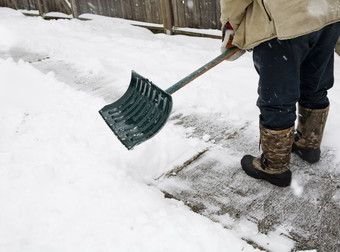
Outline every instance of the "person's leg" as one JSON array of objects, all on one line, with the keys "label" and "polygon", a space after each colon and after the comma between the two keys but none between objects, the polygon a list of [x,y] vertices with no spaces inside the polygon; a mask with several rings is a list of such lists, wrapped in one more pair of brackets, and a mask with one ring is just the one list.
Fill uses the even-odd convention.
[{"label": "person's leg", "polygon": [[310,163],[314,163],[320,160],[320,147],[324,129],[328,114],[329,106],[329,101],[327,95],[327,91],[333,86],[334,80],[334,48],[339,37],[340,33],[340,21],[338,23],[327,26],[318,32],[314,33],[310,41],[311,50],[301,65],[300,87],[299,110],[297,132],[293,146],[293,152],[297,153],[301,158]]},{"label": "person's leg", "polygon": [[289,186],[291,181],[290,160],[294,135],[294,125],[296,118],[296,104],[300,97],[300,66],[311,50],[310,44],[311,34],[310,34],[293,39],[280,41],[281,40],[275,39],[265,42],[254,48],[253,54],[254,64],[256,69],[260,76],[258,90],[258,99],[257,104],[260,110],[260,140],[263,154],[259,157],[254,157],[250,155],[244,156],[241,161],[242,168],[249,176],[260,179],[264,179],[277,186]]},{"label": "person's leg", "polygon": [[291,150],[294,136],[294,123],[296,119],[296,104],[300,95],[300,65],[308,50],[306,46],[306,38],[301,39],[281,41],[275,39],[265,42],[254,48],[253,57],[255,68],[260,76],[258,87],[258,98],[257,105],[260,110],[260,141],[263,154],[259,157],[254,157],[248,154],[242,158],[241,163],[243,170],[250,176],[254,178],[266,180],[274,185],[283,187],[291,185],[291,171],[289,170]]},{"label": "person's leg", "polygon": [[281,130],[289,128],[293,125],[296,119],[296,104],[300,96],[300,66],[304,58],[308,55],[309,49],[309,36],[303,36],[298,38],[289,40],[281,40],[275,39],[265,42],[254,48],[253,54],[254,66],[259,75],[258,92],[258,98],[257,105],[260,110],[260,123],[266,128],[273,130]]}]

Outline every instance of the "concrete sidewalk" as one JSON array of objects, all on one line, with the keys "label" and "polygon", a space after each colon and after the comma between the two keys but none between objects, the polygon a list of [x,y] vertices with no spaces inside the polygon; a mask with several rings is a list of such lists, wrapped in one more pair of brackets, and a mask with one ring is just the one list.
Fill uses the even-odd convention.
[{"label": "concrete sidewalk", "polygon": [[[256,225],[259,233],[266,234],[275,233],[282,237],[295,241],[295,247],[292,251],[315,249],[319,252],[340,252],[340,178],[336,171],[340,164],[332,163],[332,150],[323,147],[321,161],[316,164],[311,165],[303,161],[296,155],[292,155],[291,169],[293,173],[293,181],[291,186],[287,188],[278,188],[265,181],[261,181],[248,177],[240,167],[240,159],[245,153],[258,155],[258,136],[252,135],[254,124],[233,131],[231,126],[214,122],[214,117],[206,118],[192,115],[175,117],[177,124],[187,127],[194,127],[193,137],[200,137],[208,133],[217,144],[200,153],[181,167],[177,167],[172,171],[157,180],[157,187],[165,193],[166,197],[174,198],[183,202],[196,212],[220,223],[227,228],[237,230],[238,223],[247,221]],[[257,241],[239,231],[240,236],[261,250],[276,252],[272,249],[266,249]],[[220,139],[222,135],[226,136],[226,132],[229,132],[226,138]]]}]

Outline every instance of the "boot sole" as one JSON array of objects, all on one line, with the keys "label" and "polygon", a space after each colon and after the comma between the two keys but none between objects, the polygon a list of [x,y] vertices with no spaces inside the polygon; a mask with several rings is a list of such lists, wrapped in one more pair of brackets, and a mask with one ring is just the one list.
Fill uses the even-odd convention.
[{"label": "boot sole", "polygon": [[295,145],[295,143],[293,143],[292,148],[292,152],[296,154],[302,159],[307,162],[311,164],[313,164],[319,161],[320,159],[320,155],[321,153],[320,148],[316,149],[302,149]]},{"label": "boot sole", "polygon": [[248,175],[256,179],[263,179],[276,186],[282,187],[286,187],[290,185],[291,184],[291,180],[292,174],[290,170],[280,174],[269,174],[261,171],[255,168],[252,163],[254,157],[250,155],[247,155],[242,158],[241,163],[242,168],[246,173]]}]

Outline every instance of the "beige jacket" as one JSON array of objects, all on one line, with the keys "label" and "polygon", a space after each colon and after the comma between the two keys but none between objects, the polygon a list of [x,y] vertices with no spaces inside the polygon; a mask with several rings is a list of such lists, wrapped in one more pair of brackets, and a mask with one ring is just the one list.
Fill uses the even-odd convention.
[{"label": "beige jacket", "polygon": [[242,49],[250,49],[263,42],[271,39],[277,37],[282,40],[294,38],[320,29],[326,25],[340,21],[340,0],[249,0],[221,0],[221,16],[222,28],[228,21],[234,29],[235,33],[233,43],[236,46]]}]

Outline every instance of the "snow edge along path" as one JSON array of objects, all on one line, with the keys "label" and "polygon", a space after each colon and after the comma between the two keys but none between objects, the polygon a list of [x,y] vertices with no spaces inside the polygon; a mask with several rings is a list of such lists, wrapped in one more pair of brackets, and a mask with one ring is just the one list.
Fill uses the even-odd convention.
[{"label": "snow edge along path", "polygon": [[[97,108],[104,106],[104,101],[80,91],[76,91],[55,79],[52,73],[44,75],[23,61],[15,62],[11,59],[0,59],[1,127],[2,136],[0,150],[0,250],[8,252],[15,251],[103,251],[114,249],[118,251],[257,251],[249,245],[219,225],[193,213],[180,202],[164,199],[162,194],[156,189],[145,184],[144,178],[131,174],[134,168],[128,166],[135,165],[146,166],[149,162],[137,162],[145,153],[145,149],[141,148],[132,155],[112,141],[112,136],[97,114]],[[168,130],[168,137],[177,138]],[[182,145],[187,142],[177,139]]]}]

